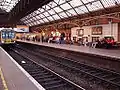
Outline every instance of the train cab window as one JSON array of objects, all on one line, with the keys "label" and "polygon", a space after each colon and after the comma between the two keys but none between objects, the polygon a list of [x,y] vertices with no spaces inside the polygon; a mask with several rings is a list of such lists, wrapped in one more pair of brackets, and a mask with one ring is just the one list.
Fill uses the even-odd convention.
[{"label": "train cab window", "polygon": [[11,39],[15,37],[15,33],[13,32],[8,32],[8,38]]},{"label": "train cab window", "polygon": [[2,38],[5,39],[6,37],[6,33],[4,32],[2,32]]},{"label": "train cab window", "polygon": [[11,32],[11,38],[15,38],[15,33],[13,32]]},{"label": "train cab window", "polygon": [[9,33],[7,32],[5,34],[7,39],[8,37],[9,39]]},{"label": "train cab window", "polygon": [[9,32],[9,37],[10,39],[13,38],[12,32]]}]

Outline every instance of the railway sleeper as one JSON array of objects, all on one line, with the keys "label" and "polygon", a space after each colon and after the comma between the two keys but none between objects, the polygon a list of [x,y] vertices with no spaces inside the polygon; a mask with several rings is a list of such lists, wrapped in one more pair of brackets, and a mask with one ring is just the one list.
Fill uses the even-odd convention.
[{"label": "railway sleeper", "polygon": [[37,74],[42,73],[46,73],[46,71],[44,71],[36,70],[38,71],[34,70],[36,71],[27,70],[32,74]]},{"label": "railway sleeper", "polygon": [[47,72],[43,73],[32,74],[33,77],[43,76],[44,75],[49,75],[49,73]]},{"label": "railway sleeper", "polygon": [[44,76],[35,77],[38,79],[48,78],[55,77],[52,75],[42,75]]},{"label": "railway sleeper", "polygon": [[56,80],[56,81],[47,82],[42,85],[47,85],[58,84],[62,83],[64,82],[60,80]]},{"label": "railway sleeper", "polygon": [[58,78],[54,77],[50,78],[39,79],[38,82],[43,83],[56,80],[60,80]]},{"label": "railway sleeper", "polygon": [[60,87],[64,88],[67,84],[65,83],[60,84],[51,86],[44,87],[48,90],[51,90],[49,89],[53,90],[55,88],[60,88]]}]

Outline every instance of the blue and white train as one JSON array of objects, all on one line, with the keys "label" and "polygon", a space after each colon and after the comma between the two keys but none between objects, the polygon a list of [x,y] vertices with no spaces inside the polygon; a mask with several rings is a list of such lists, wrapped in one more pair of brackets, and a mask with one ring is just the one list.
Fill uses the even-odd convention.
[{"label": "blue and white train", "polygon": [[0,32],[0,43],[3,44],[14,44],[16,41],[16,32],[12,29],[2,29]]}]

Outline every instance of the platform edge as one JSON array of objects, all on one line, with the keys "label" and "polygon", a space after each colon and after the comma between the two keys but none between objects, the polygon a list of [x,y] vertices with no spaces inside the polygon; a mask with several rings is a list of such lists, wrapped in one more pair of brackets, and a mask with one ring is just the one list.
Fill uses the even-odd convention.
[{"label": "platform edge", "polygon": [[10,56],[1,46],[0,48],[10,59],[13,63],[15,63],[16,66],[26,75],[29,79],[38,89],[39,90],[45,90],[33,77],[23,68]]}]

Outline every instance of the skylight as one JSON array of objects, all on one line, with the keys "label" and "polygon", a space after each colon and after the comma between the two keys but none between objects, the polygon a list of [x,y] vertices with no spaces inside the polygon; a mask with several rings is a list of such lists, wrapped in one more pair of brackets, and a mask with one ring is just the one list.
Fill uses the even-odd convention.
[{"label": "skylight", "polygon": [[[25,17],[21,19],[21,21],[28,25],[35,26],[33,25],[42,24],[48,22],[54,21],[60,19],[70,17],[77,15],[88,13],[92,11],[96,11],[102,9],[110,7],[117,5],[119,5],[120,4],[120,0],[55,0],[49,3],[50,4],[45,5],[41,8],[40,8],[27,16],[25,16]],[[29,22],[24,22],[27,21]],[[38,23],[35,23],[36,22]]]},{"label": "skylight", "polygon": [[0,7],[1,9],[7,11],[5,12],[10,12],[10,10],[21,0],[0,0]]}]

